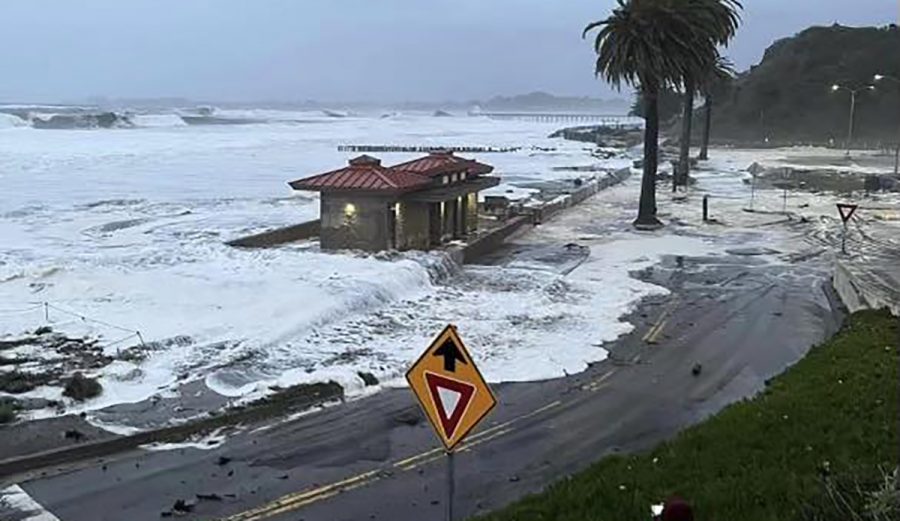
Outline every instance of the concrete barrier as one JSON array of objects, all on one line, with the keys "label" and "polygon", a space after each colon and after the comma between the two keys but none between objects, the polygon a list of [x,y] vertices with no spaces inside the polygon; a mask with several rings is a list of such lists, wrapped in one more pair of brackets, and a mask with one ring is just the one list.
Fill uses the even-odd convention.
[{"label": "concrete barrier", "polygon": [[631,174],[630,169],[624,168],[588,183],[566,195],[561,195],[549,202],[530,209],[530,214],[513,217],[502,226],[474,240],[465,246],[451,250],[451,258],[457,260],[460,256],[463,263],[470,263],[500,247],[508,238],[529,226],[538,225],[566,209],[576,205],[605,189],[620,183],[629,178]]},{"label": "concrete barrier", "polygon": [[253,235],[229,241],[226,244],[233,247],[254,248],[266,248],[307,239],[318,236],[321,230],[321,220],[314,220],[291,226],[276,229]]},{"label": "concrete barrier", "polygon": [[887,309],[895,316],[900,317],[900,291],[893,280],[887,282],[878,278],[871,270],[856,270],[846,265],[840,260],[836,260],[831,283],[844,304],[851,313],[865,309]]},{"label": "concrete barrier", "polygon": [[45,468],[79,462],[134,450],[143,445],[154,443],[182,441],[196,435],[209,433],[217,429],[256,422],[301,411],[326,402],[344,398],[342,386],[332,382],[295,387],[254,404],[228,411],[220,415],[189,422],[184,424],[100,441],[56,449],[0,460],[0,480],[12,476]]},{"label": "concrete barrier", "polygon": [[531,216],[517,216],[510,219],[502,226],[470,242],[466,245],[456,249],[459,253],[451,252],[451,257],[458,261],[461,259],[462,263],[469,263],[473,262],[482,256],[494,251],[502,245],[507,239],[525,226],[531,226],[533,221]]},{"label": "concrete barrier", "polygon": [[596,194],[605,189],[620,183],[629,178],[631,174],[630,168],[623,168],[598,179],[593,180],[587,183],[568,194],[560,196],[541,206],[537,210],[536,222],[541,223],[551,218],[556,214],[561,211],[581,203]]}]

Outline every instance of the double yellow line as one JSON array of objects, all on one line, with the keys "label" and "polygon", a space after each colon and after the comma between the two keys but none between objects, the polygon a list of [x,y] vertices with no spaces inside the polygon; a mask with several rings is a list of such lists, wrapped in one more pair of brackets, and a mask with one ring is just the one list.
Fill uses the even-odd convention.
[{"label": "double yellow line", "polygon": [[615,370],[610,370],[605,373],[595,380],[583,385],[582,390],[593,392],[596,392],[605,387],[604,382],[614,374]]},{"label": "double yellow line", "polygon": [[[297,510],[313,503],[333,497],[341,493],[373,483],[391,474],[384,469],[376,469],[330,484],[305,491],[286,495],[260,507],[240,513],[224,519],[221,521],[258,521]],[[561,401],[557,400],[526,414],[496,425],[472,435],[468,440],[460,445],[456,452],[467,452],[479,445],[498,438],[515,430],[512,425],[541,414],[561,405]],[[405,472],[424,466],[439,460],[444,456],[444,449],[436,448],[392,463],[389,468]]]},{"label": "double yellow line", "polygon": [[677,306],[680,300],[678,296],[675,294],[652,327],[648,330],[642,338],[643,341],[650,344],[654,344],[658,343],[659,337],[667,324],[670,316]]}]

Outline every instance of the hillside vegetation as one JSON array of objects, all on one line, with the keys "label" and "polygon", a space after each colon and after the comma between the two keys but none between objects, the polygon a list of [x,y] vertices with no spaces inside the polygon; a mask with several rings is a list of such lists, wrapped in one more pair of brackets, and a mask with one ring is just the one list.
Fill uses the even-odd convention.
[{"label": "hillside vegetation", "polygon": [[[830,27],[812,27],[792,37],[779,40],[768,48],[761,63],[740,75],[729,91],[718,99],[714,110],[712,139],[719,142],[746,142],[797,143],[806,142],[842,146],[846,140],[851,95],[845,91],[833,92],[830,87],[836,83],[856,88],[872,84],[875,73],[900,77],[900,30],[895,26],[883,28],[854,28],[835,25]],[[900,130],[900,85],[885,80],[877,83],[876,91],[863,91],[858,97],[856,127],[857,143],[875,147],[882,143],[896,143]]]}]

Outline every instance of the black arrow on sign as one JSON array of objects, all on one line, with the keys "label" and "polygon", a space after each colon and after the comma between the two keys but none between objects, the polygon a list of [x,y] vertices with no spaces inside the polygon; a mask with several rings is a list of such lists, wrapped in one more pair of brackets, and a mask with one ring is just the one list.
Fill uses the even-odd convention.
[{"label": "black arrow on sign", "polygon": [[432,356],[440,357],[444,357],[444,369],[454,374],[457,360],[467,365],[467,362],[462,354],[454,342],[448,338],[439,348],[435,350]]}]

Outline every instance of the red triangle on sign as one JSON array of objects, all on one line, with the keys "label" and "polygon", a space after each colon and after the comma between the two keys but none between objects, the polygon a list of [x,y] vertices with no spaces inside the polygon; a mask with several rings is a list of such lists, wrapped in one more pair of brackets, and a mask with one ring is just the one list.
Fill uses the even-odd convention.
[{"label": "red triangle on sign", "polygon": [[476,390],[475,386],[465,382],[448,378],[429,372],[425,372],[425,379],[446,438],[451,440],[469,405]]},{"label": "red triangle on sign", "polygon": [[845,223],[848,222],[858,207],[858,205],[849,204],[845,204],[839,203],[837,206],[843,222]]}]

